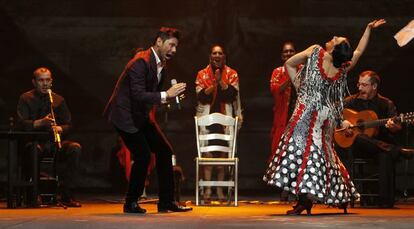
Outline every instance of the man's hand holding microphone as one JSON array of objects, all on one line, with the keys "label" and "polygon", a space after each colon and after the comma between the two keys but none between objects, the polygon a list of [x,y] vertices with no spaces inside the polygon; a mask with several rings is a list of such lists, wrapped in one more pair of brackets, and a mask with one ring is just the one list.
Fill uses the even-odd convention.
[{"label": "man's hand holding microphone", "polygon": [[176,79],[172,79],[171,81],[171,85],[173,85],[166,91],[167,95],[167,99],[171,99],[175,97],[178,108],[181,109],[180,102],[180,100],[179,95],[183,93],[186,89],[186,83],[177,83]]}]

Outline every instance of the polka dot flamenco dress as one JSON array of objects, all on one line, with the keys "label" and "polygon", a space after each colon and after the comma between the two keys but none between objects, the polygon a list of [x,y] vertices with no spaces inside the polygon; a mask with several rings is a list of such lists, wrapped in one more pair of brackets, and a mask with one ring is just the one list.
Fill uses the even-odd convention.
[{"label": "polka dot flamenco dress", "polygon": [[276,186],[295,195],[304,194],[311,194],[313,198],[329,205],[339,205],[351,201],[351,198],[358,199],[359,195],[356,190],[347,170],[343,165],[333,147],[333,133],[336,123],[342,112],[342,100],[347,89],[346,82],[346,72],[341,68],[335,77],[328,78],[322,67],[322,62],[325,51],[320,47],[316,47],[302,69],[298,74],[294,83],[298,93],[298,98],[294,112],[281,139],[275,155],[269,165],[263,179],[270,185]]}]

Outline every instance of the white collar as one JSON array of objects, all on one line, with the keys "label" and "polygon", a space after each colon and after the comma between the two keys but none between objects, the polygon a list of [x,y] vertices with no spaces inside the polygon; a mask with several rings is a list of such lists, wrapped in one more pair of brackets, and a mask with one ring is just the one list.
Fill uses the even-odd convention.
[{"label": "white collar", "polygon": [[152,46],[151,49],[155,57],[156,63],[157,66],[161,61],[157,54],[153,48]]}]

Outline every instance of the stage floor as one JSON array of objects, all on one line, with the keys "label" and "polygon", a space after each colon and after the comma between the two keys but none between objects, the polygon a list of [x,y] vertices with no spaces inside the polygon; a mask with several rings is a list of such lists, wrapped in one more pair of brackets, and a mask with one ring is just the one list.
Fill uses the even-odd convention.
[{"label": "stage floor", "polygon": [[157,214],[156,209],[156,204],[151,202],[140,205],[148,211],[146,215],[126,214],[122,213],[122,201],[121,197],[101,197],[82,199],[82,208],[71,208],[65,209],[57,207],[47,207],[32,209],[6,209],[4,202],[0,203],[0,228],[40,228],[44,229],[51,228],[73,229],[88,228],[98,228],[102,229],[113,228],[192,228],[202,229],[207,228],[325,228],[374,228],[414,228],[414,202],[410,201],[398,203],[394,209],[350,208],[347,215],[337,208],[330,208],[323,205],[316,205],[312,210],[312,216],[286,216],[285,212],[291,208],[291,204],[284,204],[250,198],[242,198],[238,207],[224,206],[195,206],[189,202],[186,202],[195,209],[191,212],[181,213],[169,213]]}]

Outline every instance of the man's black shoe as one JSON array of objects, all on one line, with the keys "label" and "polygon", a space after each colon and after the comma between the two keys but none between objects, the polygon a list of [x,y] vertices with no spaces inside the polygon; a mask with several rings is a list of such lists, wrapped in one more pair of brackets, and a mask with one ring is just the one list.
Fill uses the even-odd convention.
[{"label": "man's black shoe", "polygon": [[125,203],[123,207],[123,212],[126,213],[137,213],[142,214],[146,213],[146,209],[141,208],[136,202],[131,202],[133,203]]},{"label": "man's black shoe", "polygon": [[67,207],[80,207],[82,206],[80,202],[75,200],[71,198],[69,199],[63,199],[61,200],[61,204],[62,204]]},{"label": "man's black shoe", "polygon": [[170,203],[158,203],[157,208],[158,206],[158,212],[163,213],[170,211],[175,212],[182,212],[191,211],[192,209],[191,207],[183,206],[176,204],[178,203],[172,202],[168,202]]}]

